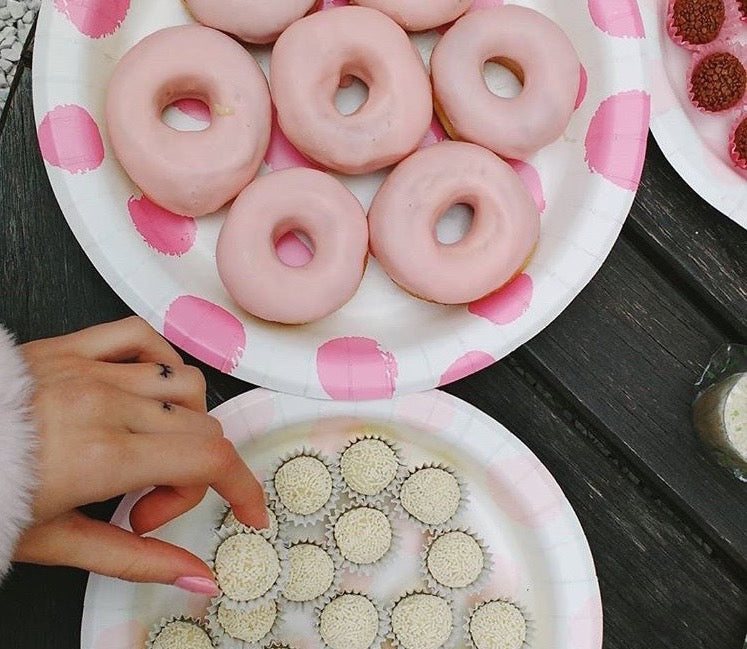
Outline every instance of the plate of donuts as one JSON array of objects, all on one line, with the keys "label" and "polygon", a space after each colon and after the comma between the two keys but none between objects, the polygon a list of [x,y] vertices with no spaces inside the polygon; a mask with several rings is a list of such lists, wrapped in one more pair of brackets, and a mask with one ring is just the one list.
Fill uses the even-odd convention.
[{"label": "plate of donuts", "polygon": [[[593,558],[579,520],[559,485],[532,452],[505,427],[468,404],[438,390],[369,402],[322,401],[257,389],[224,403],[211,413],[221,421],[226,434],[268,484],[279,485],[270,503],[271,525],[260,540],[245,527],[239,535],[226,524],[227,504],[212,491],[196,508],[153,532],[157,539],[181,546],[214,565],[224,592],[217,599],[163,585],[137,584],[91,574],[88,582],[81,625],[81,649],[215,649],[310,649],[447,648],[456,649],[602,649],[603,611]],[[286,495],[279,476],[291,477],[294,463],[300,475],[315,467],[315,475],[328,476],[326,491],[314,506],[327,513],[316,525],[285,510],[298,504]],[[271,557],[277,547],[281,569],[260,571],[254,561],[223,562],[217,558],[235,538],[252,539]],[[229,614],[234,592],[229,575],[260,575],[247,583],[263,583],[263,603],[248,609],[247,616]],[[348,512],[376,513],[377,526],[346,528],[346,534],[334,533]],[[356,458],[371,457],[390,458],[394,468],[381,481],[369,462],[366,471],[356,472]],[[434,619],[429,608],[412,606],[413,623],[404,627],[396,610],[413,595],[441,613]],[[444,569],[439,570],[435,539],[461,539],[463,553],[446,555]],[[129,530],[129,513],[140,494],[128,494],[115,512],[112,522]],[[351,503],[351,489],[379,490],[390,479],[389,492],[375,500]],[[349,593],[365,604],[337,617],[324,612],[335,602],[342,604]],[[425,477],[444,482],[416,498],[406,485]],[[353,564],[348,558],[361,541],[373,550],[364,564]],[[293,551],[300,546],[312,549],[318,557],[302,564]],[[376,547],[366,544],[378,529],[391,530]],[[178,630],[191,635],[175,641]],[[427,515],[429,528],[420,519]],[[253,617],[254,610],[268,611]]]},{"label": "plate of donuts", "polygon": [[[692,35],[688,2],[673,3],[669,0],[645,0],[648,6],[646,14],[651,20],[647,28],[651,42],[652,84],[652,111],[651,130],[668,161],[695,192],[711,205],[743,227],[747,227],[747,57],[743,48],[747,41],[747,4],[732,0],[718,0],[700,3],[707,27],[698,38]],[[707,99],[708,89],[703,80],[708,74],[709,67],[720,60],[733,63],[722,68],[727,87],[733,89],[730,96]]]},{"label": "plate of donuts", "polygon": [[606,259],[629,212],[642,171],[649,120],[644,22],[636,0],[591,0],[584,2],[473,0],[416,3],[387,0],[331,0],[282,3],[283,10],[308,16],[261,15],[243,25],[240,8],[227,2],[215,15],[212,2],[50,1],[43,4],[35,42],[34,103],[40,148],[59,204],[78,241],[103,277],[130,307],[186,352],[247,382],[287,393],[332,400],[367,400],[432,389],[481,370],[525,343],[555,319],[588,283]]}]

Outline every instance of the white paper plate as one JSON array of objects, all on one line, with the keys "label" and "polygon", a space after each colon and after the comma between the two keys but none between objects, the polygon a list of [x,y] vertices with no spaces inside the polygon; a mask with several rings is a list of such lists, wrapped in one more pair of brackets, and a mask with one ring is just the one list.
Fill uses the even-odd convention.
[{"label": "white paper plate", "polygon": [[[486,541],[495,565],[493,575],[482,592],[466,601],[458,598],[458,608],[476,603],[481,597],[508,598],[523,607],[531,622],[531,649],[600,649],[602,642],[602,606],[592,558],[581,525],[557,483],[530,450],[500,424],[468,404],[439,391],[403,396],[393,400],[351,403],[313,400],[257,389],[224,404],[214,411],[227,435],[262,478],[279,456],[305,445],[314,447],[331,456],[342,448],[358,426],[375,421],[387,425],[387,435],[402,447],[404,456],[412,465],[431,459],[449,464],[466,479],[470,497],[466,512],[469,525]],[[137,585],[92,575],[89,580],[82,622],[81,649],[140,649],[150,626],[164,616],[181,615],[203,616],[208,601],[205,597],[189,595],[167,586]],[[419,583],[412,580],[424,537],[414,527],[401,521],[397,526],[402,534],[399,559],[382,573],[369,578],[349,576],[343,586],[361,588],[386,602]],[[224,503],[211,492],[202,505],[157,532],[157,537],[183,546],[206,559],[211,547],[211,531]],[[317,647],[310,624],[311,617],[291,614],[285,621],[281,639],[304,649]],[[127,527],[128,513],[137,495],[127,496],[113,517],[113,523]]]},{"label": "white paper plate", "polygon": [[[642,0],[647,20],[646,24],[650,49],[652,106],[651,129],[661,150],[672,166],[691,188],[708,203],[743,227],[747,229],[747,179],[736,171],[730,159],[728,149],[729,134],[736,116],[732,110],[727,116],[706,115],[697,111],[689,100],[687,86],[687,77],[692,54],[674,44],[667,34],[666,25],[667,0]],[[741,27],[740,39],[747,42],[747,27]]]},{"label": "white paper plate", "polygon": [[[214,266],[214,246],[225,212],[195,222],[175,216],[164,218],[142,197],[111,154],[104,121],[105,89],[116,62],[133,44],[156,29],[190,21],[181,1],[90,0],[82,4],[48,0],[43,6],[35,42],[34,85],[35,109],[41,147],[58,201],[76,237],[101,274],[129,306],[180,347],[204,361],[249,382],[289,393],[332,399],[374,399],[429,389],[478,371],[523,344],[556,318],[597,272],[615,242],[633,200],[644,160],[650,108],[643,59],[644,31],[636,0],[590,0],[586,2],[524,1],[559,22],[573,40],[585,67],[582,100],[564,137],[525,164],[516,165],[544,210],[541,243],[526,272],[501,292],[468,307],[442,307],[417,300],[398,289],[372,260],[359,293],[344,309],[321,322],[301,327],[285,327],[263,323],[243,313],[224,291]],[[384,174],[347,180],[366,207]],[[274,169],[298,161],[278,134],[268,157]],[[439,36],[434,32],[417,37],[417,45],[426,56]],[[253,51],[266,67],[269,51]],[[477,0],[476,5],[495,4],[499,0]],[[498,74],[490,83],[501,84],[505,80]]]}]

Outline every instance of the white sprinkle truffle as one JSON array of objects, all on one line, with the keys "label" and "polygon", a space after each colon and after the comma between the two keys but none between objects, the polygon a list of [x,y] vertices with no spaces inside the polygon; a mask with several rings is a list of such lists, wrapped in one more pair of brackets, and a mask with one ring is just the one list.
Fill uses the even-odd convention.
[{"label": "white sprinkle truffle", "polygon": [[273,511],[268,508],[269,525],[268,528],[260,530],[255,530],[245,525],[238,520],[231,509],[228,510],[223,520],[222,525],[228,527],[233,527],[242,532],[253,532],[255,531],[272,541],[276,539],[278,535],[278,531],[279,527],[277,518]]},{"label": "white sprinkle truffle", "polygon": [[372,564],[382,559],[389,550],[392,542],[392,530],[388,517],[381,511],[372,507],[362,507],[351,509],[343,513],[334,524],[334,540],[343,558],[352,563],[362,565]]},{"label": "white sprinkle truffle", "polygon": [[455,477],[447,471],[440,468],[428,467],[417,470],[408,477],[403,484],[400,493],[400,502],[403,509],[419,521],[427,525],[442,525],[451,519],[456,513],[459,507],[461,499],[461,489]]},{"label": "white sprinkle truffle", "polygon": [[392,630],[397,646],[401,649],[438,649],[446,644],[450,637],[453,630],[453,615],[451,607],[445,599],[431,594],[418,593],[405,596],[394,607],[391,618]]},{"label": "white sprinkle truffle", "polygon": [[464,588],[471,585],[477,581],[484,567],[484,557],[482,549],[474,537],[462,531],[450,531],[436,538],[431,544],[428,550],[426,561],[427,570],[435,581],[448,588]]},{"label": "white sprinkle truffle", "polygon": [[326,465],[317,458],[308,456],[299,456],[284,463],[277,471],[274,478],[274,486],[282,505],[291,513],[302,516],[308,516],[314,514],[323,508],[331,498],[333,484],[331,475]]},{"label": "white sprinkle truffle", "polygon": [[348,487],[355,492],[367,496],[374,496],[379,494],[389,486],[396,477],[399,464],[398,459],[392,448],[380,439],[363,439],[355,442],[343,452],[340,461],[341,474]]},{"label": "white sprinkle truffle", "polygon": [[152,649],[215,649],[209,635],[203,628],[196,623],[184,620],[174,620],[167,623],[158,633],[151,645]]},{"label": "white sprinkle truffle", "polygon": [[252,643],[258,642],[266,637],[271,631],[277,617],[277,607],[275,602],[270,602],[247,611],[232,610],[222,602],[217,609],[217,619],[226,634],[233,638]]},{"label": "white sprinkle truffle", "polygon": [[319,620],[319,630],[322,640],[329,649],[369,649],[376,639],[379,632],[379,616],[375,606],[368,598],[362,595],[349,593],[340,595],[334,599],[322,610]]},{"label": "white sprinkle truffle", "polygon": [[482,605],[472,614],[469,624],[469,631],[472,642],[477,649],[520,649],[526,640],[526,621],[521,611],[515,605],[502,601],[491,601]]},{"label": "white sprinkle truffle", "polygon": [[280,561],[276,550],[268,540],[256,533],[241,533],[230,537],[221,543],[216,553],[215,562],[215,572],[218,584],[226,596],[237,601],[250,601],[262,597],[274,586],[281,573]]},{"label": "white sprinkle truffle", "polygon": [[283,596],[291,602],[309,602],[323,595],[333,584],[335,573],[335,567],[332,559],[327,552],[316,544],[301,542],[290,548],[289,553],[290,568],[287,582],[283,591]]}]

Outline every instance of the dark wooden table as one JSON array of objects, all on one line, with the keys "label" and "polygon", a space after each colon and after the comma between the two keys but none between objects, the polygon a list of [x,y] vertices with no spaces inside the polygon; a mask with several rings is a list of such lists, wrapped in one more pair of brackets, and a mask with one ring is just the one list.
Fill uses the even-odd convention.
[{"label": "dark wooden table", "polygon": [[[693,386],[712,353],[721,343],[747,341],[747,233],[703,202],[675,173],[651,139],[642,186],[626,226],[606,265],[583,293],[549,328],[507,359],[447,389],[499,420],[526,442],[557,479],[579,515],[594,554],[604,602],[606,649],[740,649],[747,633],[747,485],[737,482],[705,453],[694,436],[690,416]],[[68,228],[54,198],[37,147],[31,97],[31,57],[26,53],[0,127],[0,318],[23,340],[60,334],[131,313],[93,268]],[[18,565],[0,589],[0,649],[78,649],[86,575],[80,571]],[[211,407],[245,391],[249,386],[201,365],[207,375]],[[109,517],[116,503],[106,503],[90,508],[99,518]]]}]

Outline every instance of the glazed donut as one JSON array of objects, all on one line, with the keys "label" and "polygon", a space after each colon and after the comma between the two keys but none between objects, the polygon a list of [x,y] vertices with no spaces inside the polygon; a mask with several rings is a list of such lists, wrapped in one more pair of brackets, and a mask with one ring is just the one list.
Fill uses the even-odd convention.
[{"label": "glazed donut", "polygon": [[207,26],[230,33],[249,43],[264,44],[273,42],[291,24],[311,11],[317,3],[317,0],[185,0],[190,11],[197,20]]},{"label": "glazed donut", "polygon": [[474,0],[351,0],[355,4],[379,10],[389,16],[405,29],[412,32],[428,30],[448,23],[453,21],[466,12],[472,4]]},{"label": "glazed donut", "polygon": [[[271,58],[270,85],[280,125],[286,136],[304,155],[327,168],[347,174],[361,174],[374,171],[400,161],[418,147],[431,124],[433,112],[431,86],[422,60],[405,33],[394,21],[376,10],[361,7],[345,6],[313,14],[294,23],[278,39]],[[368,100],[352,115],[342,115],[335,106],[335,96],[339,87],[349,82],[351,76],[358,77],[369,87]]]},{"label": "glazed donut", "polygon": [[[541,220],[536,205],[520,179],[510,166],[488,150],[472,144],[446,141],[418,151],[395,168],[376,195],[369,213],[370,247],[372,253],[395,282],[416,297],[441,304],[460,304],[474,301],[496,290],[509,281],[526,265],[538,241]],[[436,234],[436,224],[449,208],[457,204],[467,204],[475,210],[472,227],[462,240],[453,244],[440,244]]]},{"label": "glazed donut", "polygon": [[[260,177],[238,196],[222,228],[217,245],[217,266],[220,277],[228,292],[239,305],[250,313],[265,320],[287,324],[302,324],[318,320],[341,308],[351,299],[360,285],[367,260],[368,232],[365,212],[358,201],[338,180],[320,171],[303,168],[292,168]],[[300,231],[310,239],[314,247],[313,259],[304,267],[291,267],[281,262],[276,250],[276,242],[291,231]]]},{"label": "glazed donut", "polygon": [[[163,29],[148,36],[127,52],[117,65],[109,84],[106,106],[106,120],[114,153],[130,177],[146,196],[162,207],[178,214],[196,217],[214,212],[238,194],[256,175],[269,144],[271,120],[271,103],[265,77],[253,58],[229,36],[203,26],[189,25]],[[164,124],[161,116],[165,107],[183,98],[201,99],[210,107],[211,123],[207,129],[197,132],[180,132]]]},{"label": "glazed donut", "polygon": [[[557,24],[536,11],[513,5],[473,11],[458,20],[435,47],[431,61],[432,74],[437,111],[452,138],[480,144],[505,157],[524,159],[557,139],[565,130],[573,113],[580,82],[580,63],[572,43]],[[488,89],[484,77],[484,64],[489,61],[496,61],[510,68],[523,84],[523,90],[517,97],[509,99],[496,96]]]}]

